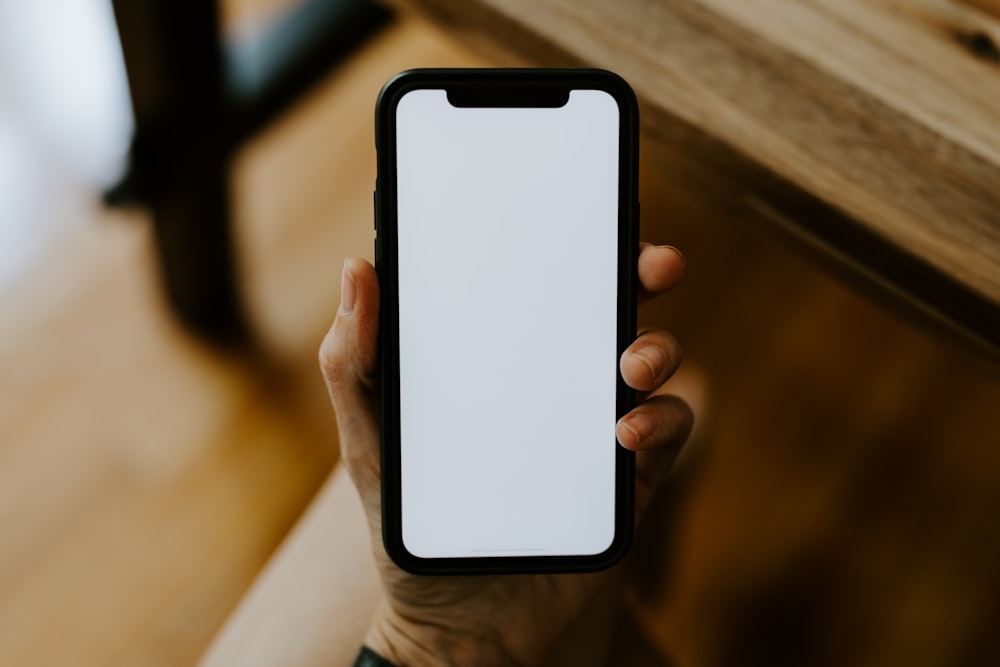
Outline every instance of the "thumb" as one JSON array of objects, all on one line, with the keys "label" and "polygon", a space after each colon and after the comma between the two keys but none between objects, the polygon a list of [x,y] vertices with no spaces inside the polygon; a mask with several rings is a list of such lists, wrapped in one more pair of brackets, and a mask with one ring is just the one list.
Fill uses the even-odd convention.
[{"label": "thumb", "polygon": [[320,347],[319,361],[337,420],[342,459],[358,491],[369,518],[378,517],[380,510],[380,449],[377,382],[376,377],[378,342],[379,289],[377,274],[371,264],[359,258],[346,258],[343,269],[341,304],[334,322]]}]

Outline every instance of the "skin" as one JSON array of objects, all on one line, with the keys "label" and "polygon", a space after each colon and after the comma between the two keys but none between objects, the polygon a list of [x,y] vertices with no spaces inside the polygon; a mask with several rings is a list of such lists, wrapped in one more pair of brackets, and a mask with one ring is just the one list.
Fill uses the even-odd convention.
[{"label": "skin", "polygon": [[[362,259],[350,258],[344,264],[341,308],[320,349],[320,364],[337,417],[343,463],[360,497],[381,589],[381,599],[363,640],[369,647],[398,665],[413,667],[436,665],[540,665],[586,610],[622,579],[623,566],[594,574],[443,577],[413,576],[397,568],[384,552],[381,536],[379,431],[376,374],[379,292],[376,270]],[[641,393],[639,405],[619,422],[615,430],[621,445],[637,451],[636,520],[640,522],[659,484],[664,480],[692,428],[692,411],[682,399],[659,391],[680,365],[681,353],[677,341],[663,330],[643,330],[621,358],[621,372],[626,382]],[[684,259],[675,248],[642,244],[637,267],[641,300],[648,300],[675,287],[683,277]]]}]

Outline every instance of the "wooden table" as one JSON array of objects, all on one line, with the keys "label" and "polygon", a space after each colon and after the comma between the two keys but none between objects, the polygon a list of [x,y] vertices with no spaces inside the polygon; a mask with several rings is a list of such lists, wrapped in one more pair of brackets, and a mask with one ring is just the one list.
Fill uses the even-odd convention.
[{"label": "wooden table", "polygon": [[[232,179],[245,291],[261,343],[261,356],[218,355],[184,335],[157,295],[154,240],[148,212],[99,208],[66,165],[42,160],[52,148],[28,131],[24,196],[7,201],[32,212],[28,247],[26,260],[0,280],[0,665],[157,666],[191,665],[283,537],[337,458],[336,427],[316,365],[316,349],[338,306],[341,258],[372,253],[371,188],[375,175],[372,109],[378,87],[394,72],[412,66],[481,66],[485,64],[414,21],[402,20],[379,36],[238,154]],[[663,545],[642,555],[663,575],[643,588],[643,632],[680,666],[919,665],[926,667],[1000,663],[995,620],[1000,616],[1000,451],[1000,384],[962,351],[938,342],[808,265],[768,230],[729,216],[730,202],[646,180],[642,192],[648,233],[680,243],[691,261],[684,287],[640,312],[642,324],[672,329],[685,348],[683,372],[701,368],[709,389],[693,451],[709,454],[670,489],[661,530],[648,532]],[[281,4],[291,0],[228,0],[224,5]],[[610,664],[646,666],[623,652]],[[330,527],[348,548],[369,549]],[[356,646],[344,643],[341,663],[346,664]],[[361,624],[362,615],[333,622]]]},{"label": "wooden table", "polygon": [[640,98],[646,140],[661,143],[690,162],[684,176],[710,196],[722,193],[794,234],[875,291],[958,334],[996,360],[1000,346],[1000,0],[405,0],[401,5],[411,7],[507,63],[553,66],[596,66],[614,70],[630,81]]}]

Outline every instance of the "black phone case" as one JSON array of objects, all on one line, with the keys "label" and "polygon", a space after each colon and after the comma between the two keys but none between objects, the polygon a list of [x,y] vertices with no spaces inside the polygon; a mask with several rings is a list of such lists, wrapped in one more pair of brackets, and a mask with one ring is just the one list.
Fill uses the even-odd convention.
[{"label": "black phone case", "polygon": [[[634,453],[618,445],[616,457],[615,539],[604,553],[586,556],[521,556],[450,558],[421,558],[407,552],[402,539],[401,504],[399,400],[398,282],[397,278],[395,110],[403,94],[416,89],[447,89],[450,101],[460,106],[503,107],[561,106],[572,89],[602,90],[611,94],[618,103],[620,114],[618,289],[617,353],[619,357],[636,336],[638,228],[637,176],[638,168],[638,108],[633,91],[623,79],[608,71],[593,69],[420,69],[402,72],[388,81],[380,92],[376,106],[377,177],[375,199],[375,254],[381,292],[380,321],[380,388],[382,512],[382,530],[385,549],[394,562],[409,573],[433,575],[458,574],[565,572],[593,571],[608,568],[623,558],[631,542],[634,510]],[[635,405],[635,395],[618,374],[617,413],[619,419]]]}]

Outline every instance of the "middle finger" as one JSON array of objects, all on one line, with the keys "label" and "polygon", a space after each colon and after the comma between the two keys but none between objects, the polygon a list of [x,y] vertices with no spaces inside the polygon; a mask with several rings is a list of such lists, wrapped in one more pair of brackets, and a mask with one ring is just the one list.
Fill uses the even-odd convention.
[{"label": "middle finger", "polygon": [[659,388],[675,372],[681,361],[681,349],[675,338],[665,331],[654,329],[642,331],[623,354],[620,361],[620,367],[623,378],[630,387],[643,392],[652,392]]}]

